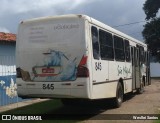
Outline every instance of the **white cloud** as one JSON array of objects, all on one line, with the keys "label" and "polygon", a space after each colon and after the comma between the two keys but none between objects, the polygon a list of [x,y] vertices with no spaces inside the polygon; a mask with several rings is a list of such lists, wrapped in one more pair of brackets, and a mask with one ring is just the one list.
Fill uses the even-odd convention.
[{"label": "white cloud", "polygon": [[10,33],[8,32],[10,32],[7,28],[1,27],[0,28],[0,32]]},{"label": "white cloud", "polygon": [[81,8],[85,11],[86,11],[86,8],[82,8],[87,4],[87,8],[92,6],[88,6],[89,3],[92,3],[96,1],[97,0],[89,0],[89,2],[85,0],[1,0],[0,9],[1,7],[0,14],[0,27],[5,27],[6,29],[0,29],[3,31],[8,32],[7,29],[8,29],[11,31],[9,32],[15,33],[17,32],[18,24],[22,21],[28,19],[40,17],[45,16],[50,16],[68,14],[74,14],[72,13],[81,14],[86,14],[86,13],[81,11],[75,12],[77,8]]},{"label": "white cloud", "polygon": [[70,7],[69,9],[72,10],[70,9],[74,9],[78,6],[82,5],[83,4],[87,4],[95,1],[97,0],[89,0],[91,1],[83,0],[74,0],[74,1]]},{"label": "white cloud", "polygon": [[[1,0],[1,6],[0,4],[1,11],[0,15],[2,15],[5,11],[5,13],[7,12],[16,14],[21,13],[26,13],[32,11],[39,11],[48,9],[52,8],[53,10],[59,7],[61,8],[70,10],[73,9],[78,6],[82,4],[88,3],[90,3],[85,0],[31,0],[33,1],[29,0],[11,0],[13,1],[7,0]],[[92,2],[96,0],[92,0],[89,2],[93,1]]]}]

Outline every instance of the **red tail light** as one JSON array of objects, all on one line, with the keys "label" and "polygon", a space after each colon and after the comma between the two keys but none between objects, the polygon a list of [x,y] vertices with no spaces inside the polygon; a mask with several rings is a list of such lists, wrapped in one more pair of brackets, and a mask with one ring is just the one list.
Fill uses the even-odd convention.
[{"label": "red tail light", "polygon": [[77,72],[77,77],[89,77],[89,73],[88,68],[87,68],[83,66],[79,66]]},{"label": "red tail light", "polygon": [[81,60],[77,69],[77,77],[89,77],[89,71],[87,67],[85,66],[87,62],[87,58],[89,58],[87,56],[83,56]]},{"label": "red tail light", "polygon": [[87,58],[87,56],[83,56],[79,64],[79,66],[86,65],[87,61],[88,56]]}]

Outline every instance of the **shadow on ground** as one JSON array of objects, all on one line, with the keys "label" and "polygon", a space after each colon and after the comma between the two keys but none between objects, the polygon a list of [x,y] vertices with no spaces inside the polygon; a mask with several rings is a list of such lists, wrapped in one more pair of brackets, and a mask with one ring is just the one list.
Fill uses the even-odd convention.
[{"label": "shadow on ground", "polygon": [[[42,119],[53,120],[60,120],[58,119],[65,120],[79,120],[87,120],[102,113],[108,111],[106,110],[114,109],[113,103],[112,100],[108,99],[104,99],[102,100],[91,101],[83,102],[78,103],[80,104],[76,104],[69,106],[64,106],[61,102],[60,100],[50,100],[43,102],[42,102],[28,106],[23,107],[12,110],[6,112],[0,113],[3,114],[12,114],[21,115],[25,114],[32,115],[40,115],[44,118]],[[132,94],[128,94],[130,95],[125,95],[124,100],[125,101],[129,100],[135,96]]]}]

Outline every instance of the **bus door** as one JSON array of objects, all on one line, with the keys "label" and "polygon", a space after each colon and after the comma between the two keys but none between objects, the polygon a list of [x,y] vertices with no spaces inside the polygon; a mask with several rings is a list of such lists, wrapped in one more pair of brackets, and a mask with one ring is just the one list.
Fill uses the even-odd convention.
[{"label": "bus door", "polygon": [[141,81],[141,77],[140,64],[140,48],[137,44],[137,47],[135,49],[135,78],[136,84],[136,88],[140,88]]},{"label": "bus door", "polygon": [[135,90],[136,88],[140,88],[140,49],[137,45],[137,47],[131,47],[131,51],[132,61],[132,89]]},{"label": "bus door", "polygon": [[132,66],[132,90],[135,90],[136,89],[136,85],[135,72],[135,51],[134,53],[135,47],[131,47],[131,52]]},{"label": "bus door", "polygon": [[147,51],[146,56],[146,79],[147,85],[151,85],[150,74],[150,53],[151,52]]}]

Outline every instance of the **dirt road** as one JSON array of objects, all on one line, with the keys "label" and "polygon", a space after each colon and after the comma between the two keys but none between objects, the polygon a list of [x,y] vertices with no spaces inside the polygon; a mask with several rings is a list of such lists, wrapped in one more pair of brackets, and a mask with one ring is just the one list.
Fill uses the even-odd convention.
[{"label": "dirt road", "polygon": [[[103,112],[103,114],[160,114],[160,80],[152,79],[152,85],[145,87],[145,90],[143,94],[135,95],[137,94],[133,95],[126,96],[125,100],[120,108],[116,109],[112,108],[113,109],[109,109]],[[126,123],[130,122],[133,123],[137,122],[153,123],[153,120],[136,120],[132,121],[120,121],[122,122],[126,122]],[[111,122],[115,122],[119,123],[119,121],[113,121]],[[104,122],[106,121],[102,121],[100,122]],[[145,116],[147,115],[142,115]],[[160,122],[160,119],[159,120]]]},{"label": "dirt road", "polygon": [[[133,95],[129,95],[125,97],[125,100],[120,108],[115,109],[113,108],[105,109],[105,111],[100,114],[158,114],[159,113],[160,115],[160,80],[152,79],[152,85],[145,87],[145,90],[143,94],[138,94],[140,95],[135,94]],[[127,122],[133,123],[137,122],[153,123],[153,120],[138,120],[130,121],[122,120],[120,121],[109,121],[114,123],[114,122],[118,123],[120,122],[124,122],[129,123]],[[100,122],[106,122],[105,120],[101,120]],[[92,122],[96,122],[94,121],[89,121]],[[143,115],[145,116],[147,115]]]},{"label": "dirt road", "polygon": [[117,109],[111,109],[104,113],[111,114],[109,113],[114,114],[153,114],[158,113],[158,110],[160,113],[160,80],[152,80],[152,85],[147,86],[146,85],[145,90],[143,94],[137,94],[129,96],[127,96],[125,101],[123,103],[121,107]]},{"label": "dirt road", "polygon": [[[88,105],[76,107],[73,106],[69,107],[65,106],[55,111],[49,113],[52,113],[50,114],[56,113],[61,114],[83,114],[81,115],[87,114],[91,114],[86,118],[84,118],[82,122],[89,123],[95,123],[99,122],[104,123],[108,122],[117,123],[121,122],[130,123],[137,123],[141,122],[146,123],[153,123],[153,121],[151,120],[134,120],[129,121],[127,120],[123,120],[123,115],[124,114],[157,114],[159,113],[160,115],[160,80],[152,79],[152,84],[146,87],[145,86],[145,90],[143,94],[134,94],[126,96],[125,95],[125,99],[121,107],[119,108],[113,108],[110,100],[104,100],[95,102]],[[118,121],[119,120],[110,121],[112,120],[106,121],[107,118],[103,119],[105,117],[109,117],[109,116],[117,118],[115,117],[119,116],[118,117],[122,116],[122,120]],[[102,117],[101,120],[98,120],[96,118],[98,115],[98,118]],[[110,115],[108,116],[108,114],[118,114],[118,115]],[[96,119],[97,120],[94,120],[92,119]],[[122,115],[120,115],[119,114],[123,114]],[[124,116],[128,116],[126,115],[124,115]]]}]

